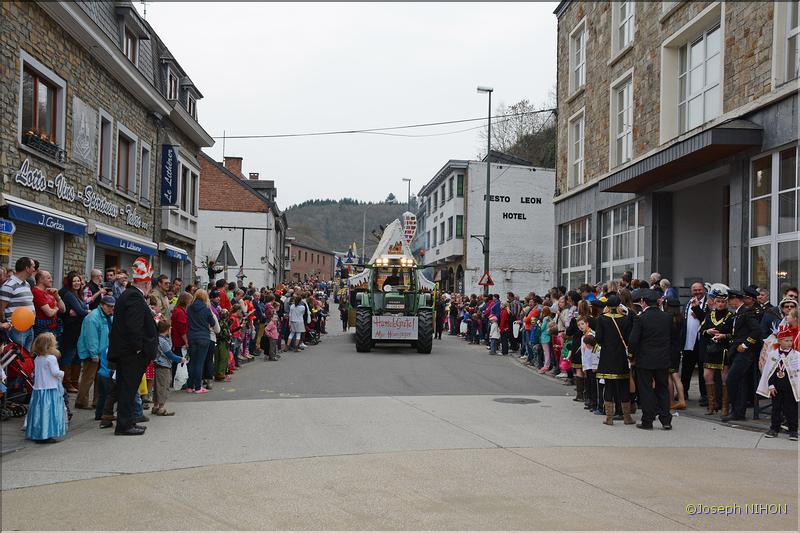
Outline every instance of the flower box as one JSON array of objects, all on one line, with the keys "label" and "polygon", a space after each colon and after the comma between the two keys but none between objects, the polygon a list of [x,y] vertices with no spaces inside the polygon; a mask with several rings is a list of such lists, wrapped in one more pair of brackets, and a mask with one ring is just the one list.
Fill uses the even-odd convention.
[{"label": "flower box", "polygon": [[61,163],[64,163],[66,159],[66,152],[63,150],[56,144],[50,142],[33,133],[27,133],[22,136],[22,143],[34,150]]}]

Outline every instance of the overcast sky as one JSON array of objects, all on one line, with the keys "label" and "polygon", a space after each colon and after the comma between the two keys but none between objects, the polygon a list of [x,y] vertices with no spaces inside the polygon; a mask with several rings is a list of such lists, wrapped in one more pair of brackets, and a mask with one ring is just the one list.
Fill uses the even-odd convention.
[{"label": "overcast sky", "polygon": [[[320,4],[147,2],[147,18],[204,96],[197,106],[200,124],[213,136],[276,134],[371,128],[482,117],[487,114],[487,96],[476,92],[476,85],[494,86],[493,104],[511,104],[525,98],[535,103],[544,102],[555,86],[556,62],[556,19],[552,13],[557,3],[479,3],[407,4],[394,3]],[[365,134],[280,139],[226,140],[225,155],[243,157],[243,172],[259,172],[262,179],[276,179],[280,208],[308,199],[352,197],[380,202],[391,192],[404,201],[408,187],[400,178],[412,178],[412,193],[418,191],[448,159],[473,159],[483,147],[478,130],[450,135],[412,138]],[[479,125],[479,122],[399,131],[414,135],[451,132]],[[207,153],[222,161],[222,138]]]}]

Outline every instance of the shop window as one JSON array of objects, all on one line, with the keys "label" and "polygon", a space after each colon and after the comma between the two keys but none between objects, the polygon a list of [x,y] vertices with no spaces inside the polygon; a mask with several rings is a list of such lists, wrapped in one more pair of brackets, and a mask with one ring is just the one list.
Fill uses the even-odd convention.
[{"label": "shop window", "polygon": [[99,147],[98,151],[99,155],[98,168],[98,180],[110,186],[113,182],[112,177],[112,131],[113,125],[111,116],[102,110],[99,111],[100,123]]},{"label": "shop window", "polygon": [[750,225],[750,282],[770,289],[772,294],[780,294],[788,286],[797,286],[799,282],[798,263],[800,252],[800,215],[798,205],[800,201],[800,183],[798,179],[798,148],[795,146],[756,158],[751,161],[749,216]]},{"label": "shop window", "polygon": [[561,279],[562,284],[570,289],[577,288],[580,284],[588,282],[591,270],[590,255],[591,236],[590,231],[590,219],[586,217],[560,226],[560,251]]},{"label": "shop window", "polygon": [[600,216],[601,236],[601,281],[605,281],[618,278],[626,271],[632,271],[635,277],[642,275],[641,268],[644,262],[644,245],[643,202],[636,202],[627,204],[602,212]]},{"label": "shop window", "polygon": [[456,238],[463,238],[463,215],[457,215],[456,218],[456,228],[455,230],[456,234]]},{"label": "shop window", "polygon": [[146,206],[150,206],[150,190],[151,168],[151,150],[149,145],[142,143],[140,152],[141,154],[141,165],[139,191],[140,191],[140,203]]},{"label": "shop window", "polygon": [[66,82],[41,63],[25,52],[21,52],[22,69],[19,117],[20,143],[43,155],[62,163],[66,161],[66,155],[64,151],[64,134]]},{"label": "shop window", "polygon": [[462,174],[458,174],[456,178],[457,178],[457,190],[456,195],[460,198],[464,196],[464,175]]},{"label": "shop window", "polygon": [[116,176],[116,187],[118,192],[135,197],[136,193],[137,144],[138,140],[135,135],[122,124],[118,124],[117,133],[117,153]]}]

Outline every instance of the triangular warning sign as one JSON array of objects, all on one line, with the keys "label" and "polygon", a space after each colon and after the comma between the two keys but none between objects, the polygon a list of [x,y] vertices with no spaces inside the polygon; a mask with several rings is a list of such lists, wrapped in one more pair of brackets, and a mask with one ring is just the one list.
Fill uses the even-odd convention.
[{"label": "triangular warning sign", "polygon": [[494,283],[491,277],[488,272],[484,272],[478,284],[481,286],[492,286],[495,284]]}]

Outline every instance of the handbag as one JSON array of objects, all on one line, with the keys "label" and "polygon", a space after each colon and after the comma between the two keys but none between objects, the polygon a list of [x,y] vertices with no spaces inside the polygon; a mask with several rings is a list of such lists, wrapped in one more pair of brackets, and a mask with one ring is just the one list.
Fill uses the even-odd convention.
[{"label": "handbag", "polygon": [[613,317],[610,317],[616,328],[618,332],[619,337],[625,349],[626,355],[629,361],[633,362],[634,356],[630,350],[621,333],[621,331],[616,321]]}]

